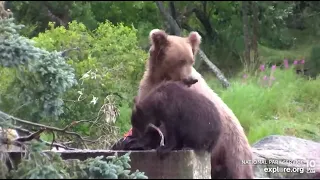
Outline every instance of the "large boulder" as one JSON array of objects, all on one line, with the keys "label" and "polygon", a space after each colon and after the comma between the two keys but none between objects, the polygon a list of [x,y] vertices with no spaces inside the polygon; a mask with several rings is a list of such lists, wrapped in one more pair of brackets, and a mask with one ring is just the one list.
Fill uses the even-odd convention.
[{"label": "large boulder", "polygon": [[258,142],[252,145],[252,149],[254,154],[254,161],[251,163],[254,163],[255,175],[256,178],[291,178],[295,179],[306,178],[312,178],[320,179],[320,143],[312,141],[294,137],[288,136],[272,135],[264,138]]}]

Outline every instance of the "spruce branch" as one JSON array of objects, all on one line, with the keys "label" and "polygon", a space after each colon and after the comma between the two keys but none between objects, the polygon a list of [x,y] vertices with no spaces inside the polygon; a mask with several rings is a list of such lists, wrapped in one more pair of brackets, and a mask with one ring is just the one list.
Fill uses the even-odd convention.
[{"label": "spruce branch", "polygon": [[[35,139],[39,140],[39,138],[37,138],[37,135],[42,133],[43,131],[52,132],[57,132],[65,134],[74,136],[81,140],[81,141],[83,145],[86,149],[88,148],[86,142],[94,143],[98,141],[96,140],[90,140],[83,137],[79,134],[75,132],[67,131],[69,128],[80,123],[87,122],[89,122],[86,120],[74,121],[62,129],[55,127],[45,125],[37,123],[32,122],[15,117],[7,114],[1,111],[0,112],[0,117],[1,117],[6,120],[12,120],[26,125],[35,126],[41,128],[40,130],[35,133],[31,133],[31,132],[25,129],[14,127],[14,129],[16,129],[26,133],[30,135],[28,137],[24,137],[18,141],[16,142],[22,142],[29,141],[33,139]],[[53,140],[50,144],[49,142],[49,145],[69,149],[68,147],[55,143],[55,136]],[[43,142],[45,141],[40,140]]]}]

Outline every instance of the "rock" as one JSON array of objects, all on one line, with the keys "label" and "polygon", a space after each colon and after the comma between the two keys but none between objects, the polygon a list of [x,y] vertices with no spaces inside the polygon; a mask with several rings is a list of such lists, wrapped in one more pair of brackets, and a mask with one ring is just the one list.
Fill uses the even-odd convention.
[{"label": "rock", "polygon": [[306,178],[310,179],[314,178],[320,178],[320,143],[315,142],[299,138],[288,136],[273,135],[264,138],[258,142],[252,145],[253,155],[254,153],[254,159],[253,163],[255,164],[254,169],[256,178],[290,178],[297,179]]}]

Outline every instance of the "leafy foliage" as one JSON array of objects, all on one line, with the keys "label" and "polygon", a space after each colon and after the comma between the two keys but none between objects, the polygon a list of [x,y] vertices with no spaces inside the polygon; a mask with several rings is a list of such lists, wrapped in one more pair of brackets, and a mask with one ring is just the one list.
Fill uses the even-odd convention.
[{"label": "leafy foliage", "polygon": [[[103,99],[102,94],[105,95],[119,93],[123,98],[135,88],[127,85],[137,85],[137,81],[142,75],[146,55],[137,45],[136,30],[123,25],[124,24],[112,25],[109,21],[99,24],[97,29],[91,32],[81,23],[74,22],[69,24],[69,29],[67,30],[63,27],[54,28],[52,23],[50,25],[51,29],[39,34],[39,36],[34,39],[39,47],[43,47],[51,51],[56,50],[68,49],[77,47],[80,49],[80,53],[75,52],[68,54],[68,59],[70,64],[75,67],[77,77],[81,82],[81,88],[90,90],[84,93],[86,95],[92,94],[100,99]],[[117,81],[121,80],[121,83],[115,85],[113,81]],[[91,91],[93,88],[100,92],[95,93]],[[77,95],[74,99],[78,97]]]},{"label": "leafy foliage", "polygon": [[[144,63],[147,54],[139,48],[136,35],[137,30],[121,24],[114,25],[108,21],[98,24],[98,28],[92,31],[86,28],[84,24],[74,21],[68,24],[68,29],[62,26],[55,27],[54,23],[49,23],[50,29],[31,40],[20,36],[17,31],[20,26],[15,26],[12,19],[3,21],[3,38],[9,39],[3,45],[2,59],[4,63],[12,62],[7,67],[16,67],[1,71],[10,77],[2,80],[0,106],[5,111],[12,111],[12,115],[37,122],[44,121],[59,127],[65,126],[75,120],[96,118],[94,124],[84,123],[72,129],[87,135],[91,134],[92,138],[104,136],[109,137],[101,140],[101,144],[103,148],[112,144],[117,138],[117,128],[109,125],[114,124],[119,115],[119,106],[128,106],[128,102],[131,103],[144,68]],[[58,118],[63,121],[54,122],[48,121],[51,117]],[[75,48],[78,50],[69,51]]]},{"label": "leafy foliage", "polygon": [[10,67],[17,66],[22,64],[26,64],[30,59],[34,59],[36,55],[32,52],[35,52],[39,49],[36,49],[28,39],[23,37],[19,36],[18,31],[19,30],[24,27],[22,26],[24,25],[17,25],[13,23],[13,19],[4,19],[6,20],[1,20],[0,29],[1,37],[0,53],[1,51],[0,58],[1,58],[0,62],[2,66],[6,67]]},{"label": "leafy foliage", "polygon": [[130,165],[130,152],[120,157],[116,154],[113,156],[109,156],[105,158],[101,156],[94,158],[90,158],[83,161],[73,159],[69,160],[63,160],[58,153],[52,152],[42,152],[42,144],[34,143],[30,148],[30,150],[26,156],[22,160],[19,164],[16,169],[11,170],[7,175],[7,179],[146,179],[148,178],[144,173],[137,170],[131,174]]},{"label": "leafy foliage", "polygon": [[[63,120],[63,126],[67,125],[74,119],[91,119],[96,116],[95,126],[84,124],[78,126],[75,130],[94,136],[106,135],[108,139],[107,145],[111,145],[117,138],[109,135],[117,134],[117,130],[110,125],[114,124],[119,115],[118,108],[122,106],[127,106],[128,102],[131,103],[140,79],[144,70],[144,62],[148,55],[138,47],[138,43],[136,35],[137,30],[123,25],[122,23],[115,25],[108,21],[99,24],[96,30],[90,31],[84,24],[73,21],[69,25],[68,29],[61,26],[55,28],[53,23],[48,24],[50,28],[33,39],[38,47],[42,47],[50,51],[56,50],[61,51],[76,48],[80,51],[72,51],[68,52],[67,57],[68,62],[75,70],[76,77],[79,81],[79,84],[71,89],[64,95],[66,111],[60,118]],[[127,118],[124,122],[128,123]]]},{"label": "leafy foliage", "polygon": [[260,34],[264,34],[263,38],[261,40],[261,44],[269,46],[269,47],[283,49],[292,47],[294,42],[295,37],[291,36],[286,25],[287,21],[285,20],[292,15],[294,6],[295,4],[291,3],[281,2],[266,2],[268,1],[259,3],[259,7],[263,9],[261,13],[260,11],[261,17],[261,27],[267,27],[265,28],[260,28],[261,30]]},{"label": "leafy foliage", "polygon": [[[28,27],[24,34],[30,37],[35,37],[39,33],[44,31],[48,27],[48,23],[53,21],[58,22],[56,16],[66,23],[70,20],[75,20],[84,24],[88,29],[92,30],[96,28],[98,24],[103,22],[107,19],[112,23],[116,24],[121,22],[128,26],[133,25],[136,27],[145,26],[147,21],[152,25],[159,26],[160,23],[156,7],[153,2],[145,2],[141,1],[131,2],[117,2],[107,1],[103,2],[95,1],[90,2],[84,1],[52,2],[39,2],[25,1],[23,2],[7,2],[8,6],[14,13],[15,18],[20,22],[27,25]],[[51,15],[48,11],[49,11],[53,14]]]},{"label": "leafy foliage", "polygon": [[26,38],[19,36],[17,31],[23,26],[18,26],[13,23],[13,19],[4,19],[0,25],[0,29],[2,32],[1,38],[2,42],[0,46],[0,52],[1,64],[5,67],[16,67],[17,78],[15,79],[15,83],[18,95],[21,99],[13,99],[9,98],[11,101],[21,105],[27,103],[38,108],[38,113],[40,117],[50,117],[48,116],[56,117],[63,113],[61,95],[69,88],[76,84],[73,68],[69,66],[59,52],[50,52],[33,46],[33,42]]},{"label": "leafy foliage", "polygon": [[308,67],[308,69],[311,75],[315,77],[316,76],[320,74],[320,45],[316,45],[312,47],[310,56],[310,60],[307,65]]}]

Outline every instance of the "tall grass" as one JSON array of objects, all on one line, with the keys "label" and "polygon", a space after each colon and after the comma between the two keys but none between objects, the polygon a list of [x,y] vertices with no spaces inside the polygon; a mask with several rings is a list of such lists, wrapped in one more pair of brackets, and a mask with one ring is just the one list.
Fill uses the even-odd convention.
[{"label": "tall grass", "polygon": [[[296,74],[292,66],[286,69],[280,69],[277,67],[273,72],[270,68],[260,72],[254,76],[248,76],[236,78],[232,80],[232,87],[227,90],[218,89],[218,93],[225,102],[235,113],[245,130],[250,142],[253,143],[266,136],[274,134],[285,135],[290,135],[315,140],[320,140],[320,82],[320,78],[313,80],[308,80],[301,76]],[[216,82],[212,83],[210,79],[209,84],[215,91]]]}]

